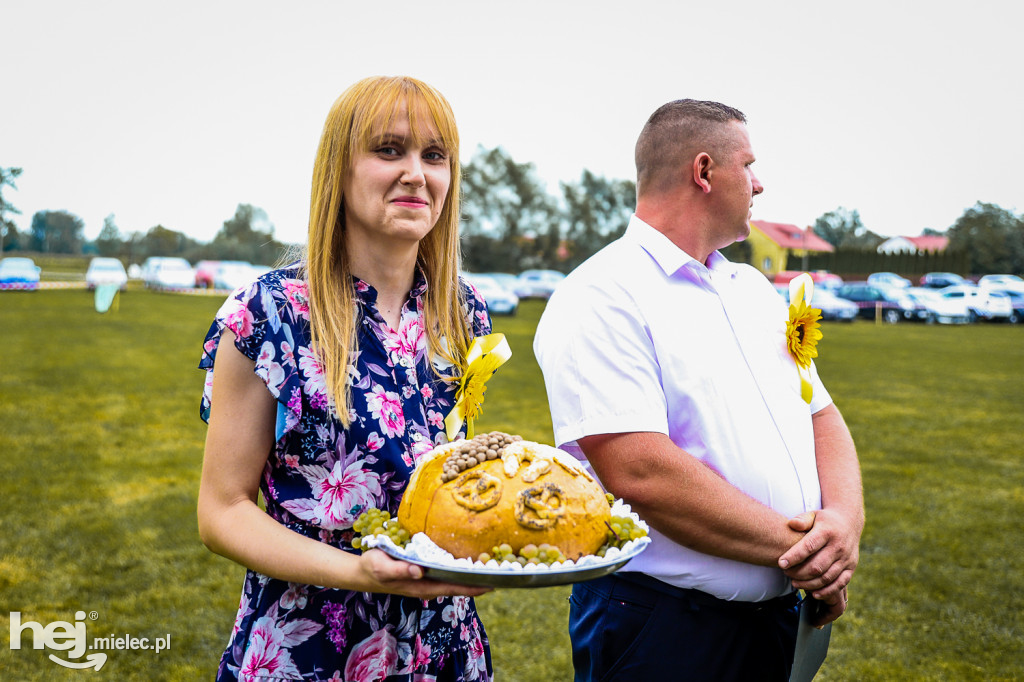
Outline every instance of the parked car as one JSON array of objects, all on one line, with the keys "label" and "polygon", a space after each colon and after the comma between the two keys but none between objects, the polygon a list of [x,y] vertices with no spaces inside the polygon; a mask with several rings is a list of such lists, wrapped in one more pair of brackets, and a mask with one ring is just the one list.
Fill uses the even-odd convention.
[{"label": "parked car", "polygon": [[1024,279],[1016,275],[998,274],[981,276],[977,285],[983,288],[1004,291],[1015,291],[1024,293]]},{"label": "parked car", "polygon": [[128,278],[127,272],[120,260],[116,258],[102,257],[95,257],[90,260],[85,277],[87,289],[94,290],[98,285],[109,284],[116,284],[122,291],[126,289]]},{"label": "parked car", "polygon": [[220,261],[216,260],[201,260],[196,265],[194,269],[194,286],[198,288],[214,288],[214,283],[215,274]]},{"label": "parked car", "polygon": [[488,312],[492,315],[516,315],[519,303],[519,297],[513,292],[509,291],[504,287],[492,276],[485,274],[465,273],[466,279],[475,287],[486,303]]},{"label": "parked car", "polygon": [[515,293],[520,298],[538,298],[549,299],[556,287],[566,277],[563,273],[552,270],[526,270],[518,275]]},{"label": "parked car", "polygon": [[220,261],[215,270],[213,283],[214,288],[232,290],[252,282],[257,278],[258,274],[251,263],[243,261]]},{"label": "parked car", "polygon": [[920,286],[930,288],[942,289],[949,286],[962,285],[969,283],[962,277],[954,273],[944,272],[933,272],[924,274],[920,279]]},{"label": "parked car", "polygon": [[486,273],[481,273],[487,275],[508,291],[512,293],[515,293],[518,282],[518,277],[514,274],[499,272],[490,272]]},{"label": "parked car", "polygon": [[972,323],[979,320],[992,321],[1008,321],[1013,310],[1010,298],[1004,293],[981,288],[970,284],[965,285],[956,285],[944,288],[940,292],[943,297],[956,300],[962,300],[966,303]]},{"label": "parked car", "polygon": [[892,272],[879,272],[870,274],[867,278],[868,283],[878,287],[883,287],[901,289],[905,289],[911,287],[912,283],[910,280]]},{"label": "parked car", "polygon": [[851,301],[858,306],[859,317],[866,319],[874,319],[880,310],[882,319],[888,323],[896,323],[900,321],[913,319],[916,315],[914,302],[904,294],[891,289],[877,287],[866,282],[851,282],[843,285],[835,292],[838,297]]},{"label": "parked car", "polygon": [[0,284],[7,288],[25,290],[37,290],[39,286],[41,269],[37,266],[31,258],[23,257],[7,257],[0,260]]},{"label": "parked car", "polygon": [[[815,287],[811,306],[821,310],[821,319],[827,321],[839,321],[852,322],[858,315],[859,307],[851,301],[840,298],[829,290],[819,287]],[[776,284],[776,288],[788,305],[789,301],[789,286]]]},{"label": "parked car", "polygon": [[1012,311],[1007,321],[1014,324],[1024,322],[1024,292],[1012,290],[1006,290],[1002,292],[1010,299]]},{"label": "parked car", "polygon": [[153,288],[192,288],[194,284],[194,272],[188,261],[179,257],[148,257],[143,265],[143,280],[146,287]]},{"label": "parked car", "polygon": [[932,324],[965,324],[970,322],[970,314],[965,300],[961,299],[943,297],[939,290],[922,287],[913,287],[906,290],[906,295],[914,301],[917,313],[917,319]]},{"label": "parked car", "polygon": [[[828,289],[834,291],[844,283],[842,277],[824,270],[808,272],[816,286],[816,290],[821,289]],[[775,274],[773,278],[773,284],[778,285],[788,284],[793,279],[802,273],[802,271],[793,271],[785,270]]]}]

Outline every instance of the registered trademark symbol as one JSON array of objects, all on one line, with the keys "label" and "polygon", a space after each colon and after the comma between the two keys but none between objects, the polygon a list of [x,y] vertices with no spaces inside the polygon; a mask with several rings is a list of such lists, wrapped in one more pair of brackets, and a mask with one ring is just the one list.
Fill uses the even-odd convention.
[{"label": "registered trademark symbol", "polygon": [[89,614],[89,619],[93,621],[94,621],[98,620],[99,616],[98,612],[96,611],[91,611]]}]

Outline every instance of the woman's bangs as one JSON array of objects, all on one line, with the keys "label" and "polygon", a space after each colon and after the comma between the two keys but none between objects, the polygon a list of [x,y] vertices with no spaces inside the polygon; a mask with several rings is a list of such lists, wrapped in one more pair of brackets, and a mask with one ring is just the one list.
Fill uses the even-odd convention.
[{"label": "woman's bangs", "polygon": [[407,114],[412,141],[420,145],[430,142],[439,143],[450,155],[458,152],[458,134],[449,108],[423,92],[407,87],[392,87],[381,90],[361,111],[354,122],[352,131],[353,141],[358,148],[369,150],[403,114]]}]

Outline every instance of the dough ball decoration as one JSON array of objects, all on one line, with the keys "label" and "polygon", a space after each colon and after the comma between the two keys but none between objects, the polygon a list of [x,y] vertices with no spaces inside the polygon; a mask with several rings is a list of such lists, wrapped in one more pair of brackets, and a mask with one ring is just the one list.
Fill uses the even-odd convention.
[{"label": "dough ball decoration", "polygon": [[[610,547],[622,548],[628,541],[648,534],[630,518],[610,515],[615,497],[605,493],[579,461],[561,450],[500,432],[493,432],[439,446],[421,458],[402,499],[396,520],[378,509],[368,509],[357,519],[354,530],[364,536],[387,534],[396,545],[404,548],[416,533],[424,533],[432,542],[454,556],[486,563],[552,564],[594,555],[603,557]],[[353,547],[362,548],[361,538],[353,539]]]},{"label": "dough ball decoration", "polygon": [[479,464],[501,457],[506,446],[523,439],[519,436],[514,436],[501,432],[492,432],[475,436],[474,439],[455,441],[453,450],[444,463],[441,479],[445,483],[457,478],[464,471]]}]

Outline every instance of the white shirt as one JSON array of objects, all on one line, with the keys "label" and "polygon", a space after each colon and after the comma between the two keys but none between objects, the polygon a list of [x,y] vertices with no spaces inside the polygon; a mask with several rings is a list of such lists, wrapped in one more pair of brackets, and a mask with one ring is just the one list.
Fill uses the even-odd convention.
[{"label": "white shirt", "polygon": [[[801,398],[799,374],[786,345],[787,305],[763,275],[749,266],[732,263],[716,252],[710,255],[707,268],[673,244],[667,237],[634,216],[624,236],[590,258],[564,280],[550,299],[535,334],[534,348],[547,388],[556,444],[585,461],[575,441],[587,435],[636,432],[660,432],[747,494],[788,517],[821,507],[810,415],[832,403],[812,366],[813,397],[810,406]],[[761,601],[791,592],[791,583],[780,570],[707,555],[683,547],[652,529],[652,544],[625,569],[644,572],[676,586],[702,590],[725,600]]]}]

